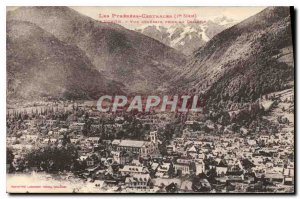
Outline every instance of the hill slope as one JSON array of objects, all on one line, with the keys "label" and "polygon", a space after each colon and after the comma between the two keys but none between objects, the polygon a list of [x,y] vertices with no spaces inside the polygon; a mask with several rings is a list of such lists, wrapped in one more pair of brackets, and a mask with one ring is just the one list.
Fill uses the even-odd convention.
[{"label": "hill slope", "polygon": [[122,93],[120,89],[120,84],[108,80],[98,72],[82,50],[75,46],[67,44],[59,40],[55,37],[32,23],[19,21],[9,21],[7,24],[7,94],[8,98],[17,98],[34,99],[45,96],[71,98],[95,98],[104,93]]},{"label": "hill slope", "polygon": [[152,92],[164,83],[173,77],[172,74],[180,69],[180,66],[185,65],[185,56],[173,49],[157,41],[142,34],[127,29],[119,25],[102,23],[80,14],[72,9],[65,7],[21,7],[14,11],[8,12],[7,16],[8,20],[14,20],[27,21],[35,24],[52,34],[60,40],[70,44],[74,44],[83,50],[96,68],[107,77],[121,82],[127,87],[124,89],[130,92],[144,93]]},{"label": "hill slope", "polygon": [[293,56],[291,25],[289,7],[269,7],[261,12],[222,32],[217,35],[204,46],[200,48],[189,62],[183,74],[173,82],[181,90],[187,90],[192,93],[206,93],[207,102],[211,104],[214,102],[226,101],[230,100],[236,102],[256,100],[262,94],[276,91],[291,87],[294,79]]}]

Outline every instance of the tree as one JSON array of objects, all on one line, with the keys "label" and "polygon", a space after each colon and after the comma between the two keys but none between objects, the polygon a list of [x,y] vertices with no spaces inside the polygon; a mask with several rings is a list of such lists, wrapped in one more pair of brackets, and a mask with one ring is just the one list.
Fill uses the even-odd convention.
[{"label": "tree", "polygon": [[71,144],[67,144],[65,147],[57,148],[59,147],[48,146],[35,149],[30,152],[25,156],[25,160],[28,161],[28,166],[38,166],[41,170],[45,170],[50,172],[54,172],[66,170],[69,171],[73,169],[74,167],[75,162],[76,164],[78,158],[78,154],[77,150],[75,146]]},{"label": "tree", "polygon": [[10,165],[9,166],[9,170],[8,171],[9,173],[13,171],[14,169],[12,165],[12,163],[14,159],[14,155],[11,149],[9,148],[7,148],[6,151],[6,164]]},{"label": "tree", "polygon": [[207,178],[210,184],[215,184],[216,183],[216,179],[215,178],[217,177],[217,173],[215,168],[210,169],[207,173]]},{"label": "tree", "polygon": [[202,185],[201,180],[207,179],[206,175],[204,173],[200,173],[200,174],[194,177],[192,181],[192,188],[194,192],[209,192],[211,190],[211,186],[203,186],[203,183]]},{"label": "tree", "polygon": [[11,149],[9,148],[7,148],[6,151],[6,163],[8,164],[12,164],[14,157],[14,155]]},{"label": "tree", "polygon": [[174,177],[175,173],[175,169],[172,162],[171,164],[170,162],[169,171],[168,169],[168,174],[169,178],[170,178]]},{"label": "tree", "polygon": [[177,183],[173,183],[173,182],[167,186],[166,187],[165,189],[167,193],[174,193],[178,192],[178,190]]},{"label": "tree", "polygon": [[62,145],[65,146],[69,143],[71,143],[70,138],[66,135],[68,134],[64,134],[63,137],[62,141]]}]

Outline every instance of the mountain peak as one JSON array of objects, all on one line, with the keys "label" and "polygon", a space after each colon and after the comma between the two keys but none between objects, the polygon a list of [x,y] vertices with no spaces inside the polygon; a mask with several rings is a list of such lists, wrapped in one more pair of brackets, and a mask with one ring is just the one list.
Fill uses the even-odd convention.
[{"label": "mountain peak", "polygon": [[228,28],[234,24],[234,20],[224,16],[215,20],[210,20],[205,23],[198,24],[188,23],[184,23],[174,24],[170,26],[156,25],[143,25],[135,29],[135,30],[155,39],[165,44],[178,50],[186,55],[192,55],[192,53],[207,42],[217,34],[222,31]]}]

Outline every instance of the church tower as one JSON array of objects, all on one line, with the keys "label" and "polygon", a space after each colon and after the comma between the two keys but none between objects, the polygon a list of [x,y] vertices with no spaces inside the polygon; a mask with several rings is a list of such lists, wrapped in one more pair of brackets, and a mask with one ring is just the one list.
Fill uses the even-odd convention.
[{"label": "church tower", "polygon": [[156,144],[157,144],[157,131],[154,131],[150,132],[150,141]]}]

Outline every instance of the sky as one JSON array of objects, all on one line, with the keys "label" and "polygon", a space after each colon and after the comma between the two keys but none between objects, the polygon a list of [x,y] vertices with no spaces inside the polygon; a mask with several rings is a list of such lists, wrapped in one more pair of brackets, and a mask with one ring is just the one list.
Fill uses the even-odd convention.
[{"label": "sky", "polygon": [[[173,15],[178,13],[184,15],[182,14],[187,14],[191,15],[196,14],[196,20],[209,20],[225,16],[237,22],[239,22],[251,16],[256,14],[266,8],[264,7],[70,7],[75,10],[94,19],[99,20],[104,20],[107,18],[100,18],[99,15],[109,15],[111,20],[112,14],[150,14],[159,15],[164,14]],[[122,19],[120,24],[126,27],[132,29],[137,25],[125,21]],[[190,20],[190,18],[184,17],[179,20]],[[139,19],[139,21],[143,19]]]},{"label": "sky", "polygon": [[[264,9],[266,7],[96,7],[92,7],[76,6],[71,8],[96,20],[102,21],[105,20],[111,20],[115,22],[119,23],[125,27],[131,29],[141,26],[141,22],[142,24],[144,19],[149,21],[151,19],[121,18],[112,18],[112,14],[122,14],[131,15],[129,14],[138,15],[144,14],[151,15],[167,15],[182,14],[182,16],[186,15],[193,15],[197,18],[182,17],[176,20],[184,21],[188,21],[193,19],[203,21],[209,20],[225,16],[229,18],[234,20],[235,22],[239,22],[251,16],[256,14]],[[7,11],[16,9],[18,7],[7,7]],[[157,21],[171,20],[169,19],[154,19]],[[110,16],[107,18],[103,16]]]}]

